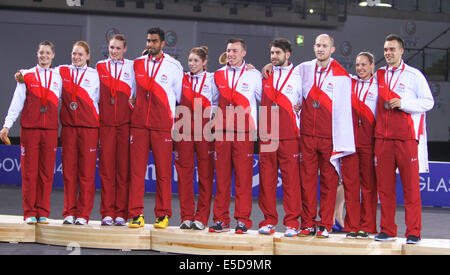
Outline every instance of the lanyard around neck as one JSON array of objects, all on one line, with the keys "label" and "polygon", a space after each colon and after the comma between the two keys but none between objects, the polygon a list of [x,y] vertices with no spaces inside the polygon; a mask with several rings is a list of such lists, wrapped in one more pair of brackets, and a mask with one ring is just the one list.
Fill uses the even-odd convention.
[{"label": "lanyard around neck", "polygon": [[52,77],[52,70],[50,70],[50,74],[48,82],[47,83],[47,79],[46,75],[47,69],[45,69],[45,79],[44,88],[42,85],[40,76],[38,68],[36,68],[36,72],[39,84],[40,89],[41,101],[42,106],[46,106],[47,98],[48,100],[48,95],[51,83]]}]

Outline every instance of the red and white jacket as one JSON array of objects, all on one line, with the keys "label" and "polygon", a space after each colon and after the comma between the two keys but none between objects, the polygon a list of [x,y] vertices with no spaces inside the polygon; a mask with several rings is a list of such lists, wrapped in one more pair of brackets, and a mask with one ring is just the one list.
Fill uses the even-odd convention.
[{"label": "red and white jacket", "polygon": [[[333,143],[333,152],[330,161],[340,175],[339,158],[354,153],[355,149],[352,114],[351,103],[351,78],[343,67],[336,60],[331,59],[327,67],[322,69],[317,66],[317,59],[313,60],[302,63],[295,68],[299,73],[302,79],[302,88],[303,100],[300,121],[301,119],[301,126],[300,131],[301,135],[309,135],[327,138],[331,138]],[[319,102],[319,109],[314,107],[314,100]]]},{"label": "red and white jacket", "polygon": [[180,102],[182,90],[183,69],[179,61],[167,54],[163,53],[162,57],[158,59],[153,58],[146,55],[137,58],[134,62],[134,67],[136,82],[136,100],[134,109],[132,113],[131,127],[144,128],[155,130],[172,131],[175,115],[176,102]]},{"label": "red and white jacket", "polygon": [[[377,72],[378,88],[379,93],[376,112],[377,112],[377,121],[375,131],[375,138],[397,139],[401,140],[416,139],[419,143],[419,164],[420,172],[428,171],[428,163],[426,125],[426,116],[425,112],[431,110],[434,104],[434,100],[427,81],[422,73],[418,70],[408,65],[402,61],[399,68],[385,67],[380,68]],[[402,106],[398,109],[385,108],[385,103],[393,98],[399,98]]]},{"label": "red and white jacket", "polygon": [[[273,68],[273,72],[267,79],[263,79],[263,86],[261,102],[261,106],[266,107],[267,113],[267,117],[263,117],[260,111],[259,126],[260,131],[259,136],[264,139],[264,134],[270,134],[270,139],[277,139],[281,140],[297,138],[300,133],[300,114],[295,111],[293,107],[295,105],[302,101],[302,81],[298,72],[294,70],[293,64],[292,63],[285,67],[275,66]],[[277,122],[279,130],[278,134],[272,132],[271,128],[272,120],[271,110],[272,106],[278,106],[278,117],[279,121]],[[267,130],[266,133],[262,132],[261,126],[263,122]]]},{"label": "red and white jacket", "polygon": [[[73,65],[62,65],[57,68],[63,80],[62,103],[62,107],[60,113],[60,122],[64,126],[99,127],[99,111],[98,107],[99,95],[99,78],[96,70],[86,65],[82,68],[77,67]],[[77,107],[74,111],[70,106],[72,102],[76,102]]]},{"label": "red and white jacket", "polygon": [[136,86],[135,81],[135,77],[132,60],[125,59],[118,61],[112,60],[109,58],[105,60],[99,61],[96,66],[100,82],[99,116],[100,120],[100,125],[105,126],[119,126],[125,124],[130,123],[131,119],[131,114],[133,107],[129,102],[130,98],[135,97],[135,90]]},{"label": "red and white jacket", "polygon": [[[218,106],[222,113],[222,117],[218,118],[218,113],[216,113],[216,118],[218,123],[215,124],[216,131],[231,131],[244,132],[257,131],[257,102],[261,102],[262,84],[262,76],[260,72],[255,69],[247,71],[245,62],[239,67],[234,67],[227,65],[216,71],[214,75],[216,85],[220,93]],[[245,125],[241,125],[238,123],[239,115],[235,113],[233,119],[227,117],[227,107],[234,107],[239,113],[239,106],[242,107],[245,112]]]},{"label": "red and white jacket", "polygon": [[356,76],[352,76],[352,111],[355,140],[356,147],[366,146],[370,146],[374,144],[374,133],[376,118],[376,107],[378,95],[378,84],[375,76],[373,76],[367,80],[363,80]]},{"label": "red and white jacket", "polygon": [[[185,72],[183,78],[182,94],[179,106],[183,106],[189,109],[191,121],[191,135],[195,133],[195,135],[202,135],[203,127],[210,121],[212,108],[218,105],[219,97],[219,92],[215,84],[213,73],[205,72],[194,75],[189,72]],[[200,129],[194,129],[195,122],[194,120],[197,109],[201,105],[200,113],[202,120],[201,124],[198,125]],[[182,119],[183,115],[175,119],[177,121]],[[181,128],[179,133],[183,133],[183,129]],[[208,115],[204,112],[209,110]]]},{"label": "red and white jacket", "polygon": [[[37,65],[29,70],[20,70],[26,83],[18,83],[14,92],[13,98],[3,127],[11,128],[22,112],[20,123],[23,128],[58,129],[58,107],[62,89],[62,80],[58,70],[52,69],[45,69]],[[48,106],[45,112],[40,111],[42,105]]]}]

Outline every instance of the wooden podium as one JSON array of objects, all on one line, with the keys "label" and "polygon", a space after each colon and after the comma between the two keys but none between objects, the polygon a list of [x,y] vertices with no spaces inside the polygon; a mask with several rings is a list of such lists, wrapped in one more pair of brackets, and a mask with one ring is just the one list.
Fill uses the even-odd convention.
[{"label": "wooden podium", "polygon": [[284,237],[282,233],[278,232],[272,235],[262,235],[254,230],[249,230],[248,234],[241,235],[235,234],[233,230],[226,233],[210,233],[206,230],[199,231],[189,230],[182,230],[177,227],[171,226],[165,229],[156,229],[151,225],[146,225],[142,228],[137,229],[115,226],[101,226],[100,221],[90,221],[88,225],[83,226],[75,225],[63,225],[61,220],[50,220],[48,224],[29,225],[24,223],[23,217],[19,216],[0,215],[0,242],[32,242],[62,246],[75,246],[90,248],[140,250],[153,250],[173,253],[211,255],[296,255],[300,254],[315,255],[342,255],[346,254],[363,255],[450,255],[450,239],[425,239],[416,245],[407,245],[404,238],[399,238],[393,242],[378,242],[371,238],[363,240],[359,239],[347,239],[344,234],[330,234],[330,238],[324,239],[312,237]]}]

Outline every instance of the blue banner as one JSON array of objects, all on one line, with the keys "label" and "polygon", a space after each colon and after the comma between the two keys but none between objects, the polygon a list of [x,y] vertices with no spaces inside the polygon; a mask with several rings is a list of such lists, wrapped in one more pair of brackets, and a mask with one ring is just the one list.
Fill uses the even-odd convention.
[{"label": "blue banner", "polygon": [[[420,186],[422,202],[422,206],[450,207],[450,163],[446,162],[430,162],[430,172],[426,173],[420,174]],[[21,186],[20,146],[12,146],[0,145],[0,184],[5,184]],[[152,154],[150,152],[145,181],[145,192],[156,192],[156,170]],[[54,188],[63,188],[62,166],[61,155],[61,148],[58,148],[56,158],[55,169],[55,173],[53,185]],[[258,163],[259,159],[259,155],[254,155],[252,191],[253,197],[258,197],[259,191],[259,168]],[[397,204],[403,205],[403,191],[400,178],[401,177],[397,176]],[[178,193],[178,185],[177,187],[178,178],[175,167],[173,164],[172,189],[172,193]],[[277,184],[277,198],[282,198],[282,182],[280,172]],[[95,185],[97,190],[100,190],[100,179],[97,168],[96,174]],[[194,193],[198,195],[197,174],[195,169],[194,180]],[[232,186],[232,194],[234,197],[234,186]],[[215,183],[214,185],[214,194],[215,192]]]}]

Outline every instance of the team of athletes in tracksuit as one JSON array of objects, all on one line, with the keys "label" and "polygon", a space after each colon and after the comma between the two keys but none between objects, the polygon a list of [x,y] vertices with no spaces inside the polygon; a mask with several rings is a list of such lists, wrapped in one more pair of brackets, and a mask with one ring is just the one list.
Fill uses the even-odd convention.
[{"label": "team of athletes in tracksuit", "polygon": [[[102,225],[126,225],[135,228],[144,227],[143,204],[148,157],[151,149],[155,161],[157,181],[155,208],[155,228],[166,228],[172,215],[171,198],[172,153],[174,143],[182,229],[205,229],[212,207],[213,223],[209,228],[210,233],[230,231],[230,209],[232,181],[234,177],[236,234],[244,234],[251,227],[253,160],[254,142],[259,139],[260,192],[259,204],[265,219],[259,223],[259,234],[273,234],[278,221],[276,194],[279,168],[282,177],[285,236],[313,236],[327,238],[332,226],[337,186],[340,182],[344,185],[346,204],[345,227],[349,238],[364,238],[376,233],[377,193],[381,203],[380,231],[375,240],[383,241],[396,239],[397,231],[395,220],[395,202],[396,168],[398,168],[404,187],[407,243],[418,243],[421,237],[421,207],[418,171],[427,171],[425,112],[431,109],[434,103],[428,84],[422,73],[402,62],[403,40],[397,35],[386,36],[384,49],[387,66],[374,73],[374,57],[368,52],[359,53],[356,62],[356,76],[352,76],[331,56],[335,49],[333,38],[327,34],[317,35],[314,46],[316,59],[295,66],[289,61],[292,51],[289,40],[276,38],[270,45],[271,64],[264,67],[263,75],[245,62],[246,44],[242,39],[229,39],[227,44],[225,65],[214,73],[207,73],[208,47],[192,48],[188,57],[189,72],[183,73],[182,64],[161,50],[165,46],[164,32],[159,28],[151,28],[147,34],[146,51],[134,61],[124,59],[127,39],[122,35],[114,35],[109,42],[109,58],[98,62],[95,69],[89,67],[89,45],[83,41],[75,42],[72,51],[72,64],[52,68],[51,63],[55,55],[53,43],[45,41],[38,45],[38,66],[15,74],[18,82],[0,137],[6,142],[9,129],[21,113],[21,158],[24,219],[27,223],[48,223],[51,192],[58,134],[58,107],[60,112],[64,192],[64,206],[63,215],[65,224],[87,224],[93,205],[95,189],[94,182],[97,154],[101,181],[101,205]],[[197,161],[200,196],[196,207],[193,189],[194,165]],[[212,201],[214,168],[216,177],[216,195]],[[320,206],[317,212],[319,176],[320,180]]]}]

